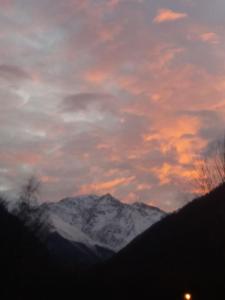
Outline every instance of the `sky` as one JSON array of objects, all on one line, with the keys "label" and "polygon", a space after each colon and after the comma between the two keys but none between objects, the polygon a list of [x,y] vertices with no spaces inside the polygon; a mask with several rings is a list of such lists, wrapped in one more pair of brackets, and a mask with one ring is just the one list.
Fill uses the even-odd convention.
[{"label": "sky", "polygon": [[42,201],[57,201],[64,197],[82,194],[111,194],[125,202],[141,201],[170,211],[181,206],[192,197],[195,162],[209,152],[212,144],[224,134],[225,104],[225,0],[38,0],[0,0],[0,191],[4,193],[17,191],[26,178],[33,174],[42,181]]}]

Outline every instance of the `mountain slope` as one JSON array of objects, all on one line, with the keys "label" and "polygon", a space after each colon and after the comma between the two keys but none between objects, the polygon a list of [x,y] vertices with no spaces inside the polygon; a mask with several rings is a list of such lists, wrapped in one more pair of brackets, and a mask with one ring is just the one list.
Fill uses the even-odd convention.
[{"label": "mountain slope", "polygon": [[105,248],[96,246],[91,248],[85,245],[84,243],[74,242],[64,238],[56,232],[52,232],[48,237],[47,246],[50,253],[55,262],[69,269],[71,269],[79,266],[79,268],[85,268],[92,265],[99,263],[111,257],[115,253]]},{"label": "mountain slope", "polygon": [[[225,185],[219,187],[206,196],[197,199],[190,203],[180,210],[166,217],[139,236],[120,252],[109,262],[99,268],[97,277],[95,269],[95,276],[97,282],[101,282],[101,292],[97,291],[98,297],[103,298],[106,291],[112,297],[108,299],[137,299],[137,297],[141,299],[184,299],[184,293],[187,292],[191,293],[193,299],[223,299],[225,294]],[[91,282],[96,280],[91,277]]]},{"label": "mountain slope", "polygon": [[139,203],[136,203],[131,205],[125,204],[112,197],[112,196],[108,194],[100,197],[94,195],[63,199],[57,203],[44,204],[42,207],[48,212],[53,231],[55,231],[65,239],[74,242],[81,243],[91,248],[102,247],[117,252],[129,243],[135,237],[163,217],[165,213],[154,207]]}]

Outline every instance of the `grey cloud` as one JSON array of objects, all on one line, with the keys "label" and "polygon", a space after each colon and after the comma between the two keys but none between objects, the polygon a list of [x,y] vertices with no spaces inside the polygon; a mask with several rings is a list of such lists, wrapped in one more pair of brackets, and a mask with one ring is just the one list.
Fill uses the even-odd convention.
[{"label": "grey cloud", "polygon": [[80,93],[76,94],[70,95],[64,98],[60,106],[63,111],[68,112],[83,110],[87,109],[93,105],[97,105],[97,107],[101,110],[115,110],[113,106],[114,105],[116,105],[116,98],[111,95],[102,93]]},{"label": "grey cloud", "polygon": [[15,65],[6,65],[2,64],[1,66],[0,64],[0,77],[1,77],[7,80],[26,80],[31,79],[31,77],[28,72],[27,72],[20,67]]},{"label": "grey cloud", "polygon": [[179,114],[181,115],[194,116],[199,120],[201,121],[202,125],[202,126],[199,130],[198,135],[203,138],[210,141],[211,140],[217,140],[223,138],[225,132],[224,123],[224,116],[223,111],[208,110],[206,109],[204,110],[186,111],[182,111],[178,112],[178,116]]}]

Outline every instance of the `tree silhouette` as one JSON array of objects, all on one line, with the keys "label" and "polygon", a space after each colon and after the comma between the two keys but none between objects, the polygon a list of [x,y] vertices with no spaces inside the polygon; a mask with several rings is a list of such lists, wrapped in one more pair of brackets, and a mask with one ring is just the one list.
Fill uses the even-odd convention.
[{"label": "tree silhouette", "polygon": [[198,194],[204,194],[208,193],[214,189],[215,188],[225,183],[225,137],[221,140],[216,142],[212,151],[211,155],[208,156],[202,159],[197,161],[196,166],[196,174],[195,183],[197,190]]},{"label": "tree silhouette", "polygon": [[41,181],[33,175],[30,176],[22,187],[19,195],[18,204],[14,212],[18,217],[18,218],[22,220],[26,226],[30,228],[35,235],[42,239],[46,238],[48,234],[48,226],[49,228],[48,220],[48,216],[46,212],[41,208],[38,202],[38,198],[40,193]]},{"label": "tree silhouette", "polygon": [[20,198],[21,202],[26,203],[30,205],[36,205],[38,200],[39,192],[40,194],[41,182],[33,175],[29,177],[26,183],[22,186],[20,194]]}]

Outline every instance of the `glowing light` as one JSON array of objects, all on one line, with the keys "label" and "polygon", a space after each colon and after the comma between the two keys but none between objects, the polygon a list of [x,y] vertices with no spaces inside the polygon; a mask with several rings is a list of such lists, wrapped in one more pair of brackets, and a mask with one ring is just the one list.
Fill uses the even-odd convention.
[{"label": "glowing light", "polygon": [[184,299],[187,300],[191,300],[192,299],[192,295],[190,293],[186,293],[185,295],[184,293]]}]

